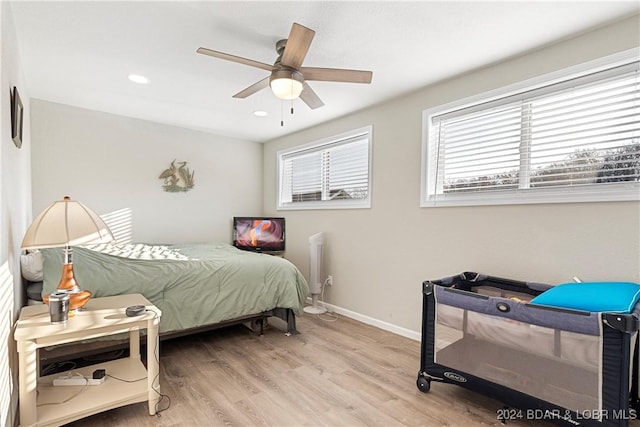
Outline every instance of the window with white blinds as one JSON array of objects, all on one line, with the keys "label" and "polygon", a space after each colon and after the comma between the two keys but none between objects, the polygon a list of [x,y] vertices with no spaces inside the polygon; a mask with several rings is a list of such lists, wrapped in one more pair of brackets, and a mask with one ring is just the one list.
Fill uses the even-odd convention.
[{"label": "window with white blinds", "polygon": [[278,152],[278,209],[366,208],[370,207],[371,147],[371,126],[331,138],[291,149]]},{"label": "window with white blinds", "polygon": [[426,127],[423,165],[422,206],[430,206],[628,200],[640,200],[640,72],[637,53],[632,58],[598,70],[584,71],[578,76],[555,78],[553,82],[513,92],[508,95],[476,100],[473,104],[444,111],[437,109],[425,112]]}]

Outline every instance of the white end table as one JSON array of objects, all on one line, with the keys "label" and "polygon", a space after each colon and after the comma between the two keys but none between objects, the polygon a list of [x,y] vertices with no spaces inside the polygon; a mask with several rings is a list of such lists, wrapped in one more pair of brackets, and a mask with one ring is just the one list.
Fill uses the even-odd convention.
[{"label": "white end table", "polygon": [[[22,309],[14,333],[19,355],[19,390],[20,426],[38,426],[61,425],[100,412],[132,403],[148,401],[149,414],[154,416],[160,396],[158,328],[161,312],[140,294],[133,294],[90,299],[82,310],[69,318],[65,324],[51,323],[47,305],[26,306]],[[106,336],[125,332],[129,333],[129,357],[72,370],[89,379],[95,369],[106,369],[107,378],[99,385],[53,386],[53,380],[64,373],[40,377],[37,352],[39,348]],[[142,362],[140,355],[140,329],[147,329],[147,369]],[[148,309],[142,316],[126,317],[125,308],[134,305],[144,305]]]}]

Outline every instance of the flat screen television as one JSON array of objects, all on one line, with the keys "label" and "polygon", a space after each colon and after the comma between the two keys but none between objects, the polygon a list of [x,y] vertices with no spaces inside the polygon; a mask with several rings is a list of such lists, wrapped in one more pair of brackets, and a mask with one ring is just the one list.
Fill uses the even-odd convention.
[{"label": "flat screen television", "polygon": [[281,217],[233,217],[233,245],[239,249],[258,252],[283,252],[285,249],[285,219]]}]

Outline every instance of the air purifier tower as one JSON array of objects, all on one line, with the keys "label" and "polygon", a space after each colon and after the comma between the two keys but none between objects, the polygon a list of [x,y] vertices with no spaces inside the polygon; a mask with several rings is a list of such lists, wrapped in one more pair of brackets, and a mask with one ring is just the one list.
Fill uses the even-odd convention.
[{"label": "air purifier tower", "polygon": [[325,313],[327,310],[318,304],[319,297],[322,291],[322,287],[323,283],[322,278],[322,262],[324,241],[324,237],[323,233],[318,233],[309,237],[309,286],[312,299],[312,305],[304,307],[304,313],[317,314]]}]

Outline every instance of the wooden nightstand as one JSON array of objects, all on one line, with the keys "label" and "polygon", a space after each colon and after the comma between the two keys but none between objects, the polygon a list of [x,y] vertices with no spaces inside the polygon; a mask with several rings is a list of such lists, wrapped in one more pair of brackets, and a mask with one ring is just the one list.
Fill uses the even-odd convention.
[{"label": "wooden nightstand", "polygon": [[[132,403],[147,401],[150,416],[156,413],[156,405],[160,397],[158,328],[161,312],[140,294],[117,296],[91,299],[82,311],[70,317],[65,324],[50,323],[50,316],[46,305],[27,306],[22,309],[14,333],[19,355],[19,388],[20,426],[43,426],[64,424],[100,412]],[[106,369],[107,378],[102,385],[54,386],[52,381],[65,373],[39,377],[37,352],[39,348],[121,333],[129,332],[130,357],[72,370],[88,379],[96,369]],[[147,329],[147,369],[140,359],[140,329]],[[132,317],[125,316],[125,308],[134,305],[144,305],[148,310],[143,315]]]}]

